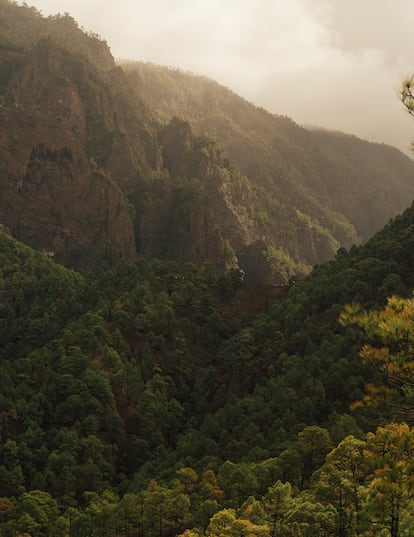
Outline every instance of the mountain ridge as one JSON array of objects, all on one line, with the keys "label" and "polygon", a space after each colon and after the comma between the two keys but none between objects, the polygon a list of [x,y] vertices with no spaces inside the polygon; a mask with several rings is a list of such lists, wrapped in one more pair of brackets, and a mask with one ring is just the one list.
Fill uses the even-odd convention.
[{"label": "mountain ridge", "polygon": [[[298,205],[315,204],[310,216],[325,225],[327,207],[335,212],[338,219],[345,217],[354,228],[353,232],[338,229],[333,232],[344,246],[351,246],[345,241],[366,240],[377,229],[367,221],[360,223],[350,207],[353,203],[360,212],[361,201],[343,191],[334,196],[326,189],[330,182],[329,173],[334,179],[338,174],[339,161],[346,170],[340,178],[343,182],[349,173],[348,181],[356,188],[364,189],[364,182],[358,179],[358,171],[348,160],[356,159],[372,190],[386,191],[385,196],[391,196],[394,185],[387,186],[386,172],[392,177],[392,171],[387,169],[387,160],[401,160],[400,165],[405,169],[401,195],[388,214],[378,202],[369,211],[369,217],[372,221],[381,218],[380,228],[391,217],[405,208],[412,194],[411,159],[392,146],[365,141],[353,135],[327,130],[313,132],[298,125],[290,118],[271,113],[250,103],[227,88],[202,75],[195,75],[189,72],[142,62],[121,62],[122,66],[126,69],[141,96],[164,121],[177,114],[189,121],[197,134],[205,133],[221,140],[230,159],[250,179],[283,197],[283,188],[294,188],[294,195]],[[359,155],[362,151],[366,152],[374,162],[370,172],[369,157],[363,162]],[[380,181],[376,186],[374,174],[378,174]],[[344,152],[337,146],[341,144],[345,146]],[[339,136],[340,144],[335,142]],[[265,163],[270,157],[271,163]],[[304,193],[308,197],[303,200]],[[341,204],[341,197],[345,202]],[[381,153],[386,155],[383,159]]]},{"label": "mountain ridge", "polygon": [[[391,151],[388,160],[397,162],[393,168],[376,154],[377,150],[360,142],[343,150],[344,140],[334,143],[311,134],[287,118],[273,116],[214,83],[194,88],[188,75],[183,75],[187,87],[147,87],[138,83],[140,74],[116,65],[104,40],[83,32],[69,15],[43,18],[36,10],[4,0],[0,4],[4,33],[0,48],[1,127],[0,218],[16,237],[40,249],[55,252],[57,260],[86,271],[103,259],[115,262],[123,256],[130,260],[138,253],[176,261],[180,264],[214,262],[221,272],[238,266],[252,283],[286,283],[291,277],[308,273],[312,266],[334,257],[337,248],[358,242],[400,209],[406,199],[414,196],[414,187],[409,180],[414,172],[414,163]],[[191,100],[195,117],[186,119],[160,118],[163,103],[171,109],[171,101],[178,92],[183,98],[177,113]],[[89,193],[89,200],[77,205],[81,191]],[[150,76],[160,77],[160,68]],[[151,94],[157,103],[148,101]],[[71,154],[70,160],[60,157]]]}]

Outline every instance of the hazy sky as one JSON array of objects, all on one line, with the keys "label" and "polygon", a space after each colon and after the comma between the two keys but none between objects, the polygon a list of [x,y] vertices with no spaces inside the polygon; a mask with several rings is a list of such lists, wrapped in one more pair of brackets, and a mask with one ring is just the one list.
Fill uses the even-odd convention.
[{"label": "hazy sky", "polygon": [[393,144],[406,151],[414,135],[414,120],[403,110],[396,93],[403,75],[414,70],[414,11],[413,0],[87,0],[26,0],[47,15],[67,11],[84,27],[97,33],[106,39],[115,58],[137,59],[181,68],[207,75],[232,89],[249,100],[275,113],[288,115],[301,124],[318,125],[345,131],[371,140]]}]

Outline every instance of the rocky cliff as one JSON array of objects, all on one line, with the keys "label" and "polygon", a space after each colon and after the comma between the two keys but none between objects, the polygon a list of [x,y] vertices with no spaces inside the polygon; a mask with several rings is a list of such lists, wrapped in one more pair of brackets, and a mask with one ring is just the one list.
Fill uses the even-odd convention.
[{"label": "rocky cliff", "polygon": [[[153,113],[143,102],[123,70],[115,65],[105,43],[91,36],[85,36],[68,17],[56,17],[46,20],[32,10],[2,2],[3,26],[8,28],[0,45],[0,74],[1,108],[0,219],[17,238],[39,249],[46,250],[58,260],[76,268],[90,269],[101,259],[115,261],[123,257],[131,259],[139,252],[145,255],[201,265],[205,261],[214,262],[221,271],[239,265],[253,281],[286,281],[293,273],[333,256],[338,244],[324,232],[292,212],[291,220],[306,230],[300,242],[293,233],[286,233],[283,217],[264,191],[232,167],[220,144],[208,138],[195,136],[187,122],[174,118],[165,126],[156,121]],[[23,32],[31,19],[39,34]],[[7,9],[16,15],[6,26]],[[56,33],[57,26],[62,30],[61,35]],[[71,38],[77,46],[71,47]]]},{"label": "rocky cliff", "polygon": [[256,283],[284,283],[295,273],[308,270],[311,265],[333,257],[339,245],[327,231],[311,222],[298,211],[290,215],[287,223],[283,221],[283,215],[277,214],[277,207],[268,198],[265,190],[255,185],[230,164],[221,145],[208,138],[195,136],[188,123],[175,117],[168,125],[160,129],[159,140],[162,150],[165,175],[146,187],[147,196],[145,204],[138,209],[138,235],[140,242],[140,250],[147,255],[201,264],[205,261],[214,261],[222,270],[236,265],[244,270],[249,281]]},{"label": "rocky cliff", "polygon": [[135,246],[132,211],[124,195],[116,184],[111,180],[110,173],[97,165],[97,151],[92,142],[91,113],[87,100],[89,79],[81,73],[97,74],[86,61],[60,48],[50,40],[43,40],[30,50],[11,54],[3,48],[0,52],[0,75],[3,91],[0,112],[0,183],[1,187],[0,206],[0,219],[16,237],[36,248],[52,252],[59,261],[78,267],[91,268],[98,259],[118,260],[121,255],[131,259],[135,256]]}]

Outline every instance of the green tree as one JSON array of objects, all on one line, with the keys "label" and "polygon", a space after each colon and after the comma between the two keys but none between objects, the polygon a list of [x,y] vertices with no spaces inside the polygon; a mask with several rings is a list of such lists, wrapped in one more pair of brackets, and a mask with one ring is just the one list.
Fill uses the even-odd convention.
[{"label": "green tree", "polygon": [[56,501],[46,492],[38,490],[26,492],[21,495],[16,510],[17,526],[20,531],[27,532],[34,537],[40,537],[52,535],[52,530],[58,518],[58,506]]},{"label": "green tree", "polygon": [[394,296],[388,298],[386,306],[380,311],[375,310],[365,311],[357,304],[347,305],[340,316],[340,320],[343,325],[356,325],[368,342],[361,348],[360,355],[363,361],[377,370],[381,376],[381,382],[374,385],[370,384],[366,386],[366,394],[364,398],[358,405],[374,407],[378,411],[383,411],[390,419],[400,419],[411,415],[414,405],[414,362],[412,358],[414,354],[414,298],[402,298]]},{"label": "green tree", "polygon": [[192,468],[184,467],[179,469],[176,473],[179,480],[182,486],[183,491],[186,493],[194,491],[195,488],[198,482],[198,476],[196,472]]},{"label": "green tree", "polygon": [[364,456],[365,442],[348,435],[340,444],[327,455],[325,463],[317,474],[318,478],[314,490],[317,498],[334,506],[337,513],[337,537],[346,537],[354,533],[360,525],[361,511],[361,489],[364,484],[369,469]]},{"label": "green tree", "polygon": [[271,536],[277,535],[283,532],[284,524],[284,519],[286,515],[294,505],[294,501],[292,495],[292,485],[288,482],[283,484],[279,479],[273,486],[269,488],[267,493],[263,499],[264,508],[266,513],[271,530]]},{"label": "green tree", "polygon": [[366,515],[369,520],[369,527],[387,527],[391,537],[401,537],[400,529],[402,520],[407,524],[414,528],[414,516],[411,503],[414,498],[414,431],[405,423],[398,424],[391,423],[377,429],[375,433],[368,433],[366,446],[365,457],[371,469],[366,502]]},{"label": "green tree", "polygon": [[0,448],[1,459],[3,463],[0,467],[0,484],[2,493],[9,497],[15,496],[21,493],[24,489],[24,476],[21,464],[19,458],[19,450],[16,441],[12,440],[7,440]]},{"label": "green tree", "polygon": [[117,535],[120,523],[118,519],[118,509],[119,501],[115,493],[109,490],[105,490],[101,494],[85,492],[85,499],[87,500],[88,504],[85,510],[86,515],[92,520],[94,526],[102,535],[107,536]]},{"label": "green tree", "polygon": [[155,480],[151,480],[147,488],[143,494],[144,501],[143,508],[143,519],[142,521],[144,534],[153,537],[163,537],[165,530],[168,525],[168,521],[167,517],[171,510],[171,503],[172,495],[171,491],[166,488],[159,485]]},{"label": "green tree", "polygon": [[329,433],[327,430],[317,426],[308,426],[298,434],[298,439],[295,448],[299,456],[299,462],[301,469],[300,487],[303,488],[304,486],[309,484],[311,476],[315,470],[321,467],[325,459],[326,454],[333,448]]},{"label": "green tree", "polygon": [[284,522],[285,526],[284,533],[276,533],[273,537],[335,537],[336,533],[336,524],[337,514],[335,508],[329,504],[324,504],[312,501],[300,497],[295,500],[295,506],[286,514]]},{"label": "green tree", "polygon": [[246,518],[237,517],[235,509],[224,509],[217,512],[211,519],[206,531],[206,535],[209,537],[270,537],[269,527],[265,524],[255,524]]}]

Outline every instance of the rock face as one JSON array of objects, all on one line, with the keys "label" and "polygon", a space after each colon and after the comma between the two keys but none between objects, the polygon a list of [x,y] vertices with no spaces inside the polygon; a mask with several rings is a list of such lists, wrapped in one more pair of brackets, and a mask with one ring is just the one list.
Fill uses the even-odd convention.
[{"label": "rock face", "polygon": [[[43,40],[30,51],[16,54],[12,62],[8,56],[7,67],[1,71],[4,92],[3,105],[0,109],[0,183],[1,187],[0,206],[0,219],[16,237],[34,247],[52,252],[57,260],[78,268],[89,269],[100,259],[117,260],[122,256],[132,260],[136,251],[131,210],[124,195],[105,172],[98,167],[88,146],[91,136],[91,124],[87,107],[87,78],[79,74],[88,64],[52,44],[50,40]],[[95,73],[90,67],[88,73]]]},{"label": "rock face", "polygon": [[[151,114],[133,92],[123,71],[114,65],[111,70],[99,70],[85,59],[57,46],[51,39],[42,39],[32,48],[11,54],[9,50],[3,50],[1,76],[4,104],[1,108],[0,219],[16,237],[32,246],[52,253],[57,260],[80,269],[90,269],[100,260],[133,259],[138,248],[141,253],[182,262],[190,261],[199,264],[207,260],[215,262],[223,270],[235,264],[234,254],[219,231],[211,210],[212,200],[199,200],[190,181],[203,181],[218,164],[216,152],[205,142],[201,152],[187,123],[174,122],[158,136]],[[205,198],[208,189],[200,183]]]},{"label": "rock face", "polygon": [[[159,136],[166,174],[164,180],[158,179],[147,191],[146,204],[139,210],[137,234],[140,241],[140,250],[147,255],[201,264],[205,261],[213,261],[222,270],[237,266],[245,271],[247,279],[252,283],[284,283],[293,275],[296,267],[283,251],[281,245],[288,241],[283,232],[265,212],[265,194],[229,164],[221,146],[205,137],[196,137],[187,122],[174,117],[169,124],[161,129]],[[333,257],[339,245],[326,231],[310,223],[298,214],[292,215],[297,227],[302,225],[301,241],[292,236],[296,259],[308,259],[310,263],[318,263]],[[257,212],[262,206],[264,216]],[[292,250],[292,243],[287,246]]]},{"label": "rock face", "polygon": [[52,149],[42,146],[36,146],[32,151],[28,160],[25,172],[21,175],[13,178],[13,183],[9,183],[4,190],[1,202],[1,214],[3,222],[12,230],[14,235],[37,249],[46,251],[60,262],[85,269],[92,269],[97,261],[103,259],[114,262],[122,257],[132,260],[135,254],[135,243],[131,217],[123,199],[107,178],[100,173],[92,170],[87,162],[75,162],[70,148]]},{"label": "rock face", "polygon": [[137,203],[139,213],[137,233],[140,243],[140,250],[147,255],[184,262],[191,262],[199,265],[206,261],[213,261],[221,271],[237,265],[237,249],[246,241],[244,225],[241,221],[237,212],[233,211],[227,191],[234,192],[242,183],[240,175],[226,166],[221,150],[211,141],[195,137],[187,123],[174,117],[170,124],[161,130],[159,137],[162,150],[164,166],[164,175],[160,177],[147,188],[148,195],[144,204]]},{"label": "rock face", "polygon": [[[278,252],[280,237],[272,224],[257,216],[257,208],[263,201],[263,194],[256,190],[249,180],[232,167],[218,144],[205,137],[196,137],[187,122],[175,118],[166,126],[157,125],[149,110],[136,95],[125,72],[114,65],[108,70],[108,63],[98,66],[60,46],[50,38],[42,38],[34,46],[16,50],[5,47],[0,51],[0,80],[2,91],[0,134],[0,219],[17,238],[36,248],[49,252],[59,261],[79,269],[91,269],[101,260],[133,259],[137,251],[145,255],[200,265],[206,261],[214,262],[220,271],[237,266],[244,269],[250,281],[287,281],[294,269]],[[337,245],[333,243],[324,254],[328,258],[333,256]],[[298,260],[306,252],[298,245]],[[322,256],[314,254],[312,260],[320,261]]]}]

